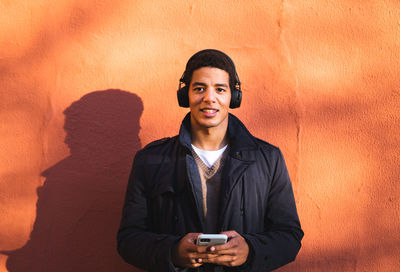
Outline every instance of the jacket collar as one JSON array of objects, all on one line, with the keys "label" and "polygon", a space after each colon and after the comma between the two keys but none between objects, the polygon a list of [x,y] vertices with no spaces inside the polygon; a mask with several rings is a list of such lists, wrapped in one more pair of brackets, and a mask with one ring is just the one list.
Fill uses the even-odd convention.
[{"label": "jacket collar", "polygon": [[[229,112],[228,127],[229,146],[231,154],[237,153],[246,150],[257,149],[258,147],[254,137],[250,133],[246,128],[242,122],[235,116]],[[181,144],[191,150],[191,132],[190,115],[190,111],[185,117],[182,122],[179,133],[179,140]]]}]

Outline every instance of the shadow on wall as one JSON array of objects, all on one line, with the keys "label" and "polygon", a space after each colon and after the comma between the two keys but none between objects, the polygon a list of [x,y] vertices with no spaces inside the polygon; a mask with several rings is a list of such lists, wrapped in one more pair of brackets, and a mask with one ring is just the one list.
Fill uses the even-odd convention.
[{"label": "shadow on wall", "polygon": [[7,269],[11,272],[33,272],[52,271],[63,272],[72,271],[77,272],[98,271],[132,271],[132,267],[124,263],[116,251],[116,234],[119,224],[126,187],[133,156],[141,146],[139,137],[140,117],[143,111],[142,100],[136,95],[122,90],[106,90],[89,93],[74,103],[64,111],[66,136],[65,142],[70,149],[71,155],[41,173],[46,179],[43,186],[38,189],[37,216],[30,239],[25,246],[17,250],[8,252]]}]

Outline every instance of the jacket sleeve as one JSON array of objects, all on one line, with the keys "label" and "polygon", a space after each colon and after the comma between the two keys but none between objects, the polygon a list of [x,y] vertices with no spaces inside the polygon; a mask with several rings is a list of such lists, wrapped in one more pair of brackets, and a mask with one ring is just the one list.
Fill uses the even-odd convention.
[{"label": "jacket sleeve", "polygon": [[250,246],[250,252],[248,261],[246,265],[248,271],[269,271],[282,266],[294,260],[301,247],[301,240],[304,234],[301,228],[296,208],[292,187],[288,173],[282,154],[279,149],[272,155],[275,166],[271,176],[270,188],[266,204],[266,210],[264,220],[264,231],[260,233],[242,234]]},{"label": "jacket sleeve", "polygon": [[146,187],[144,171],[145,164],[139,151],[135,157],[133,165],[129,179],[120,227],[117,236],[117,243],[118,251],[122,258],[128,263],[145,270],[152,271],[181,271],[174,267],[171,258],[171,252],[174,245],[179,241],[180,237],[164,234],[159,234],[152,232],[149,202],[145,188]]}]

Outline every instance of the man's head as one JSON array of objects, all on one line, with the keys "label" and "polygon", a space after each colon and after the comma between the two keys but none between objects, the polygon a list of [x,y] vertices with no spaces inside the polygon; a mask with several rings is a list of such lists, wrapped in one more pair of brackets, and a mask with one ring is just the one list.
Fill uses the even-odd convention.
[{"label": "man's head", "polygon": [[[193,72],[203,67],[217,68],[223,70],[227,72],[229,76],[229,82],[231,93],[231,97],[230,108],[236,108],[240,106],[242,93],[240,87],[240,82],[233,62],[228,55],[220,51],[213,49],[207,49],[198,52],[191,57],[187,63],[186,68],[181,78],[178,93],[178,101],[180,106],[185,107],[189,107],[188,90],[192,80]],[[181,87],[181,84],[184,84],[184,87]]]}]

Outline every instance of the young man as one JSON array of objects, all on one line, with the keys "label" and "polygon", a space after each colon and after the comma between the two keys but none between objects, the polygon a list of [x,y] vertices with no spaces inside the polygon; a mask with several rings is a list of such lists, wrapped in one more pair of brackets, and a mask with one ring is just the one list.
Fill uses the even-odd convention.
[{"label": "young man", "polygon": [[[291,184],[283,157],[279,149],[252,136],[241,122],[229,112],[229,108],[239,107],[241,102],[240,82],[232,60],[221,51],[209,49],[198,52],[190,58],[180,82],[178,93],[179,106],[190,107],[190,111],[182,122],[179,135],[150,143],[136,154],[128,185],[121,223],[118,233],[118,251],[125,261],[140,268],[151,271],[271,271],[294,260],[300,248],[303,235],[297,213]],[[195,242],[200,233],[225,234],[230,238],[226,244],[210,246],[197,246]]]}]

